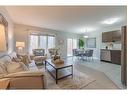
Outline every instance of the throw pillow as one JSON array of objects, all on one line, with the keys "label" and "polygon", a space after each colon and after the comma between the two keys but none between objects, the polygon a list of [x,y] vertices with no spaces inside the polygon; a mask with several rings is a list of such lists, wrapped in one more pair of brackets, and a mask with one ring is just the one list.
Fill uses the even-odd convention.
[{"label": "throw pillow", "polygon": [[5,74],[7,74],[7,71],[5,66],[3,62],[2,64],[0,61],[0,75]]},{"label": "throw pillow", "polygon": [[29,55],[23,55],[22,57],[22,61],[24,64],[28,64],[31,63],[31,60]]},{"label": "throw pillow", "polygon": [[22,71],[25,71],[29,69],[21,62],[11,62],[11,63],[7,65],[7,72],[10,73],[14,73]]},{"label": "throw pillow", "polygon": [[22,60],[18,58],[14,58],[14,56],[11,61],[16,62],[21,62]]}]

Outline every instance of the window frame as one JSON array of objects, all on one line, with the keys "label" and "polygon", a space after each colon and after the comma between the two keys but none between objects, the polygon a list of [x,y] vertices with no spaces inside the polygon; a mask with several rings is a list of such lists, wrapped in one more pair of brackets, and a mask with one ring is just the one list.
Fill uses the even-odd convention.
[{"label": "window frame", "polygon": [[54,37],[54,47],[52,48],[55,48],[56,44],[56,36],[55,35],[43,34],[35,34],[31,33],[30,35],[29,33],[29,53],[32,53],[31,50],[30,46],[31,48],[31,35],[39,36],[38,37],[38,48],[40,48],[41,44],[40,46],[40,42],[41,36],[46,36],[46,48],[45,52],[47,53],[48,49],[48,36],[50,36]]}]

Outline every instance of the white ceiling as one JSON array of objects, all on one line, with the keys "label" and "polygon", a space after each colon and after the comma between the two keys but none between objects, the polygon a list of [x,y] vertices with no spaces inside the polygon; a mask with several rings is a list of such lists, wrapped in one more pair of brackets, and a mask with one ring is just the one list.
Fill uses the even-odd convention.
[{"label": "white ceiling", "polygon": [[[111,27],[120,26],[126,23],[126,9],[127,7],[121,6],[51,6],[53,7],[45,6],[7,6],[6,9],[9,13],[12,19],[15,23],[28,25],[35,26],[39,27],[52,29],[60,31],[71,32],[78,33],[82,33],[86,30],[82,30],[86,27],[91,29],[92,31],[97,30],[108,27],[108,26]],[[103,21],[107,19],[114,18],[118,18],[116,17],[120,18],[120,20],[112,25],[107,25],[100,23]]]}]

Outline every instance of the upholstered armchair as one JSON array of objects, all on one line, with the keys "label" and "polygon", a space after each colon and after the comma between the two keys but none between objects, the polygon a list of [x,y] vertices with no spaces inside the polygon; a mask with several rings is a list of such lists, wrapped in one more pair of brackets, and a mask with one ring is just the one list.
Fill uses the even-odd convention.
[{"label": "upholstered armchair", "polygon": [[45,49],[33,49],[33,55],[31,55],[31,59],[33,59],[37,65],[40,65],[41,64],[46,60],[47,56],[45,53]]},{"label": "upholstered armchair", "polygon": [[52,48],[48,49],[48,50],[51,58],[58,57],[56,58],[60,58],[60,54],[58,53],[59,49],[55,48]]}]

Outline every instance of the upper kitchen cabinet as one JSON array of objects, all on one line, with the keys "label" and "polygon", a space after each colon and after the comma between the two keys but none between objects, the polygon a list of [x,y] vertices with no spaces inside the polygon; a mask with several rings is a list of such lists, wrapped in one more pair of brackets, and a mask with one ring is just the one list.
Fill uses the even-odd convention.
[{"label": "upper kitchen cabinet", "polygon": [[120,41],[121,41],[121,31],[117,30],[119,31],[113,31],[112,33],[113,35],[112,36],[113,42]]},{"label": "upper kitchen cabinet", "polygon": [[102,42],[112,42],[112,32],[105,32],[103,33],[102,34]]},{"label": "upper kitchen cabinet", "polygon": [[117,30],[115,31],[106,32],[102,33],[102,42],[112,42],[121,41],[121,31]]}]

